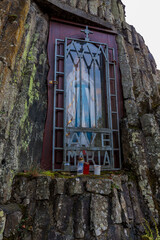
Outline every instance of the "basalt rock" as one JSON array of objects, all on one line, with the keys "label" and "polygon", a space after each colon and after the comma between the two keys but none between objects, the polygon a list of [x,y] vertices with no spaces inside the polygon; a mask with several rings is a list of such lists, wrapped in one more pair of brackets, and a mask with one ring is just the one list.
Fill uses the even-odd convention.
[{"label": "basalt rock", "polygon": [[[142,231],[141,217],[149,218],[154,217],[157,221],[160,210],[160,143],[160,71],[156,69],[156,63],[143,38],[134,27],[125,22],[125,7],[120,0],[107,1],[93,0],[84,1],[80,0],[32,0],[17,1],[2,0],[0,4],[0,135],[0,204],[4,205],[11,202],[22,205],[34,219],[26,219],[26,225],[34,227],[35,235],[28,229],[23,231],[23,240],[33,239],[94,239],[98,238],[101,232],[101,240],[106,238],[106,232],[109,239],[139,239]],[[46,177],[36,179],[16,178],[16,186],[13,182],[15,174],[19,171],[36,168],[41,158],[44,128],[47,109],[47,81],[48,65],[47,46],[49,27],[49,18],[53,16],[62,19],[115,31],[118,50],[119,70],[123,97],[124,113],[120,122],[122,154],[122,167],[136,180],[136,184],[125,179],[121,181],[121,186],[116,182],[114,187],[111,182],[104,179],[97,180],[94,185],[91,178],[84,182],[59,179],[50,180]],[[3,208],[0,212],[0,239],[2,236],[7,216]],[[98,212],[96,203],[103,199],[108,212],[102,217],[102,211]],[[95,211],[92,215],[91,226],[87,217],[86,217],[90,205]],[[76,200],[78,205],[77,210],[80,217],[80,222],[76,221],[77,216],[75,212]],[[54,222],[51,214],[52,210],[55,214]],[[21,222],[21,215],[18,216],[17,223]],[[142,210],[141,203],[145,205],[145,210]],[[95,220],[93,216],[98,216],[99,220]],[[34,222],[40,219],[40,225]],[[54,202],[54,206],[50,203],[51,198]],[[83,211],[86,202],[87,210]],[[15,235],[15,225],[12,229]],[[66,210],[65,206],[72,211]],[[10,232],[6,229],[8,236]],[[130,194],[136,197],[131,198]],[[115,186],[119,187],[113,190]],[[111,210],[114,205],[114,211]],[[24,213],[20,211],[24,217]]]},{"label": "basalt rock", "polygon": [[[105,177],[105,179],[97,179],[93,177],[85,178],[87,177],[63,179],[63,192],[59,191],[57,183],[58,181],[62,182],[62,178],[51,179],[50,177],[40,176],[36,177],[32,176],[15,176],[12,188],[12,196],[9,204],[0,205],[1,212],[1,231],[5,237],[14,236],[14,240],[22,239],[41,240],[43,239],[48,240],[53,239],[57,240],[62,239],[90,239],[107,240],[114,239],[119,240],[134,236],[134,240],[139,240],[144,232],[143,224],[145,216],[151,214],[151,213],[142,195],[137,190],[137,180],[132,180],[125,175],[118,175],[110,174]],[[68,189],[69,185],[74,186],[76,181],[80,186],[84,186],[83,191],[73,192]],[[100,187],[99,186],[103,183],[107,188],[107,192],[99,191]],[[29,194],[29,187],[23,188],[24,185],[32,187],[32,191],[37,194]],[[46,180],[45,191],[44,190],[42,184]],[[88,191],[88,186],[95,191]]]}]

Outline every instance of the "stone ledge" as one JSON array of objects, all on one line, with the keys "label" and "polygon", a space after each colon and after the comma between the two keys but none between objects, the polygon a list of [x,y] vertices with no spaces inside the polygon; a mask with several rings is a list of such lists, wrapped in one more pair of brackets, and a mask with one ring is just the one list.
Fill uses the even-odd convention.
[{"label": "stone ledge", "polygon": [[62,19],[64,15],[64,20],[72,20],[72,21],[81,23],[86,24],[94,24],[94,26],[104,27],[109,29],[111,30],[115,30],[114,26],[109,23],[106,21],[101,19],[97,16],[92,16],[94,15],[89,14],[84,11],[80,9],[74,8],[65,3],[61,2],[57,0],[35,0],[35,1],[40,7],[44,11],[45,8],[45,12],[49,13],[50,16],[59,17],[60,15],[60,19]]}]

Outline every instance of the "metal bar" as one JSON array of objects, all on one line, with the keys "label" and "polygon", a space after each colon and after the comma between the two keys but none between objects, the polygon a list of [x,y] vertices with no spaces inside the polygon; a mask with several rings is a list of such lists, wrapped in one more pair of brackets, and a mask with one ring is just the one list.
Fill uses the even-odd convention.
[{"label": "metal bar", "polygon": [[[65,50],[66,54],[66,58],[67,58],[70,51],[71,51],[72,45],[70,45],[72,44],[68,45],[68,48],[67,46]],[[72,41],[72,42],[74,46],[74,41]]]},{"label": "metal bar", "polygon": [[100,152],[99,150],[98,153],[98,162],[100,166],[101,164],[101,159],[100,156],[101,158]]},{"label": "metal bar", "polygon": [[117,114],[117,111],[112,111],[112,114]]},{"label": "metal bar", "polygon": [[56,92],[62,92],[63,94],[64,90],[62,89],[56,89]]},{"label": "metal bar", "polygon": [[66,90],[67,86],[66,85],[66,70],[67,54],[67,38],[65,38],[64,51],[64,119],[63,126],[64,130],[63,139],[63,163],[66,163],[66,123],[67,125],[66,116],[66,93],[67,95]]},{"label": "metal bar", "polygon": [[91,118],[91,79],[90,75],[91,71],[90,73],[91,68],[90,70],[91,67],[87,67],[88,73],[88,80],[89,94],[89,108],[90,122],[91,127],[92,125],[93,121],[92,123],[93,120]]},{"label": "metal bar", "polygon": [[[76,110],[78,106],[77,105],[78,100],[77,102],[78,99],[78,87],[76,87],[75,90],[75,113],[76,115]],[[75,71],[75,78],[78,83],[78,76],[79,78],[77,71]],[[73,75],[73,77],[74,77],[74,76]]]},{"label": "metal bar", "polygon": [[64,40],[62,39],[55,39],[59,42],[64,42]]},{"label": "metal bar", "polygon": [[[78,39],[78,40],[74,38],[67,38],[68,40],[72,40],[73,41],[86,43],[86,41],[82,39]],[[106,43],[102,43],[93,41],[88,41],[88,43],[102,45],[107,46],[107,44]]]},{"label": "metal bar", "polygon": [[97,128],[97,103],[96,88],[96,84],[95,69],[95,59],[93,62],[93,76],[94,80],[93,78],[94,84],[94,104],[95,106],[94,105],[95,109],[95,125]]},{"label": "metal bar", "polygon": [[56,72],[57,75],[64,75],[64,72]]},{"label": "metal bar", "polygon": [[62,55],[57,55],[58,58],[64,58],[64,56]]},{"label": "metal bar", "polygon": [[[88,54],[89,56],[89,53],[92,57],[92,55],[91,51],[83,51],[83,54]],[[70,52],[71,50],[72,52],[77,53],[79,51],[77,50],[71,49],[68,53],[69,56]],[[96,59],[98,57],[97,55]],[[88,49],[89,49],[89,48],[88,47]],[[98,55],[99,55],[99,54],[98,53]],[[72,62],[73,62],[73,61],[72,60]]]},{"label": "metal bar", "polygon": [[58,173],[58,171],[62,171],[62,169],[54,169],[53,172],[57,171]]},{"label": "metal bar", "polygon": [[[118,99],[117,93],[118,95],[117,90],[117,83],[116,72],[116,68],[114,63],[114,71],[115,85],[116,99],[116,103],[117,117],[117,123],[118,137],[119,152],[119,164],[121,169],[121,155],[120,142],[120,138],[119,125],[119,121],[118,106],[118,101],[117,97]],[[113,48],[113,59],[115,62],[115,51]]]},{"label": "metal bar", "polygon": [[63,111],[65,109],[63,108],[56,107],[55,109],[59,111]]},{"label": "metal bar", "polygon": [[[122,170],[119,168],[111,168],[110,165],[106,166],[107,165],[103,166],[105,165],[101,165],[101,170],[103,171],[107,170],[115,172],[114,171]],[[73,172],[77,171],[77,167],[75,166],[70,166],[71,171]],[[93,172],[94,172],[94,166],[90,165],[90,171]],[[58,170],[61,171],[61,170],[62,169]]]},{"label": "metal bar", "polygon": [[[60,108],[56,107],[56,100],[55,98],[54,105],[54,117],[53,121],[54,135],[55,137],[55,130],[63,130],[63,147],[55,147],[55,138],[53,144],[53,150],[63,150],[63,163],[67,162],[66,161],[66,155],[67,151],[75,151],[76,155],[74,159],[74,166],[71,166],[71,169],[76,169],[76,158],[80,152],[84,150],[87,151],[98,151],[98,159],[99,165],[101,162],[101,151],[109,151],[111,161],[111,165],[106,162],[107,166],[101,168],[104,169],[114,169],[114,151],[119,151],[120,154],[120,148],[114,148],[113,143],[113,132],[118,132],[118,140],[119,138],[119,128],[113,130],[112,121],[112,113],[117,115],[117,123],[119,123],[118,114],[117,95],[117,87],[115,83],[115,90],[116,94],[111,94],[110,89],[110,81],[116,81],[115,58],[113,51],[113,62],[109,62],[109,50],[115,50],[112,48],[108,48],[107,44],[100,43],[96,42],[88,41],[88,43],[84,40],[79,40],[72,38],[65,38],[65,41],[61,40],[64,44],[64,56],[60,53],[59,55],[57,54],[58,40],[56,40],[55,65],[55,80],[57,75],[64,75],[64,89],[56,89],[56,84],[54,87],[55,94],[54,95],[54,99],[56,96],[56,92],[64,93],[64,107]],[[79,76],[79,80],[80,86],[79,90],[80,102],[80,109],[78,109],[80,113],[80,127],[67,127],[67,117],[66,100],[67,96],[66,87],[67,81],[66,83],[66,78],[67,58],[72,50],[73,45],[74,43],[75,50],[72,51],[77,53],[80,58],[79,69],[80,67]],[[90,54],[93,60],[93,75],[94,85],[95,123],[96,127],[92,128],[82,128],[83,120],[82,116],[83,112],[83,104],[84,104],[82,83],[83,79],[82,64],[83,56],[86,54]],[[98,58],[99,54],[99,49],[104,57],[106,75],[105,73],[106,81],[107,100],[108,122],[108,128],[104,128],[98,129],[97,126],[97,110],[98,112],[96,89],[96,59],[94,53]],[[90,132],[96,135],[96,133],[100,134],[103,141],[102,147],[93,147],[92,143],[89,142],[89,147],[76,145],[76,143],[71,144],[71,146],[66,146],[66,132],[78,134],[79,131],[85,135]],[[64,111],[64,118],[63,127],[55,127],[55,117],[56,111]],[[60,58],[64,59],[64,72],[60,72],[56,71],[58,62],[56,61]],[[88,52],[83,49],[83,53],[82,55],[76,46],[76,42],[83,44],[87,44]],[[111,96],[116,97],[116,111],[112,111],[111,104]],[[91,51],[88,45],[89,43],[94,44],[100,45],[97,51]],[[114,77],[110,78],[110,65],[114,65]],[[90,84],[90,72],[88,66],[88,84]],[[54,152],[53,154],[52,167],[54,171]],[[68,40],[72,40],[71,44],[67,44]],[[108,136],[105,140],[103,134]],[[77,95],[78,86],[75,90]],[[102,46],[106,46],[104,50]],[[89,91],[91,90],[89,87]],[[107,143],[110,142],[110,144]]]},{"label": "metal bar", "polygon": [[101,136],[102,147],[104,147],[104,142],[103,139],[104,141],[103,135],[102,133]]},{"label": "metal bar", "polygon": [[99,128],[101,129],[95,128],[82,128],[78,127],[76,128],[70,127],[65,128],[67,129],[67,132],[93,132],[97,133],[95,132],[100,133],[110,133],[113,131],[111,129],[105,128]]},{"label": "metal bar", "polygon": [[80,60],[80,127],[82,127],[82,66],[81,57]]},{"label": "metal bar", "polygon": [[113,52],[114,48],[108,47],[108,50],[112,50]]},{"label": "metal bar", "polygon": [[[89,151],[107,151],[107,150],[111,151],[113,149],[109,146],[99,147],[84,147],[86,146],[82,147],[73,146],[71,147],[66,147],[66,150],[69,151],[77,151],[75,152],[80,151],[84,151],[82,150]],[[62,148],[55,148],[58,149],[64,149]]]},{"label": "metal bar", "polygon": [[[111,130],[112,128],[112,121],[111,106],[110,88],[110,78],[109,63],[109,53],[108,55],[109,49],[107,45],[106,50],[106,55],[107,57],[106,66],[107,64],[106,69],[106,82],[107,94],[107,98],[108,114],[108,122],[109,126],[108,126]],[[113,134],[112,131],[110,135],[111,139],[111,149],[112,147],[111,156],[111,165],[114,166],[114,160],[113,145]]]},{"label": "metal bar", "polygon": [[[106,166],[107,165],[103,166],[105,165],[101,165],[101,170],[103,171],[107,170],[115,172],[114,171],[122,170],[119,168],[111,168],[110,165]],[[75,166],[70,166],[71,171],[73,172],[77,171],[77,167]],[[94,166],[90,165],[90,171],[93,172],[94,172]]]},{"label": "metal bar", "polygon": [[[56,83],[54,86],[54,90],[53,105],[53,136],[52,151],[52,170],[54,170],[55,154],[54,150],[55,146],[55,118],[56,120],[55,115],[56,99]],[[55,58],[54,73],[54,79],[56,82],[56,78],[57,64],[57,60],[56,56],[57,52],[57,44],[58,40],[56,38],[55,45]]]}]

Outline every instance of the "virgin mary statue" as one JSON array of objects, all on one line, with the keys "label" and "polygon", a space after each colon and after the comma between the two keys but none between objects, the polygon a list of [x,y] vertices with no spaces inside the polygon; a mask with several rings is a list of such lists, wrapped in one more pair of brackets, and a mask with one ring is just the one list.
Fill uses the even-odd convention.
[{"label": "virgin mary statue", "polygon": [[[77,59],[77,63],[73,65],[73,68],[69,73],[67,77],[67,87],[66,91],[67,95],[66,101],[67,117],[67,127],[71,127],[76,128],[78,127],[87,128],[95,127],[95,117],[94,96],[94,83],[92,78],[91,77],[90,69],[89,67],[85,65],[85,63],[83,59],[81,59],[81,68],[80,65],[80,59]],[[87,144],[83,138],[81,137],[82,138],[80,141],[82,145]],[[87,133],[88,139],[91,138],[91,134]],[[80,116],[80,110],[82,107],[82,113]],[[82,135],[79,132],[78,135]],[[81,90],[80,92],[80,88],[81,86]],[[70,139],[71,137],[68,136]],[[81,108],[80,106],[81,103]]]}]

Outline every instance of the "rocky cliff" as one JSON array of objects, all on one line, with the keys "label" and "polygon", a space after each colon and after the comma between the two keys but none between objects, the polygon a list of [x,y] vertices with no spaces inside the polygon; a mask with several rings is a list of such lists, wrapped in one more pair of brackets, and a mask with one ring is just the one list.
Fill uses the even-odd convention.
[{"label": "rocky cliff", "polygon": [[1,232],[3,232],[4,239],[43,240],[76,240],[80,239],[91,240],[124,240],[128,239],[139,240],[144,233],[144,217],[146,218],[149,213],[149,209],[143,204],[142,195],[138,192],[137,187],[131,176],[126,176],[121,173],[117,175],[105,174],[99,178],[91,177],[73,177],[67,178],[66,176],[53,178],[45,176],[18,176],[14,179],[12,192],[10,202],[6,205],[0,205],[0,218],[1,222],[0,227],[0,239],[2,239]]},{"label": "rocky cliff", "polygon": [[13,178],[16,172],[21,170],[28,169],[35,163],[40,161],[42,149],[43,135],[47,106],[47,74],[48,70],[47,57],[47,46],[49,23],[49,18],[53,16],[59,18],[92,25],[106,27],[111,29],[117,31],[117,40],[120,72],[124,103],[124,116],[120,123],[123,161],[123,169],[127,172],[131,172],[135,177],[135,185],[136,191],[142,196],[135,195],[135,201],[141,201],[146,206],[148,219],[151,215],[157,220],[160,210],[160,191],[159,187],[160,177],[160,107],[159,88],[160,76],[153,57],[145,43],[143,37],[137,33],[134,27],[125,22],[125,8],[121,0],[90,0],[86,1],[82,0],[32,0],[18,0],[14,1],[4,0],[0,2],[0,96],[0,112],[1,116],[0,121],[1,136],[0,145],[0,200],[2,204],[10,202]]},{"label": "rocky cliff", "polygon": [[[2,1],[0,4],[1,17],[0,40],[0,93],[0,109],[1,116],[0,120],[1,130],[0,161],[1,166],[0,175],[1,182],[0,180],[1,189],[0,198],[7,200],[9,196],[9,188],[10,182],[14,175],[14,172],[20,169],[29,168],[34,161],[39,162],[41,157],[43,134],[45,119],[46,115],[47,101],[46,80],[48,67],[47,62],[47,54],[46,50],[47,46],[48,26],[48,19],[46,15],[45,17],[33,2],[31,5],[30,1]],[[4,179],[6,179],[6,186],[5,184]]]}]

